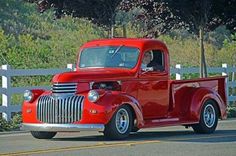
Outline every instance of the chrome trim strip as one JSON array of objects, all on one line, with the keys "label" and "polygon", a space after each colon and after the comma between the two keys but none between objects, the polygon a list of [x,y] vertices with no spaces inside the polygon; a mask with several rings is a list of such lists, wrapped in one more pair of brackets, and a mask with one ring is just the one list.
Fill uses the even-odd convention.
[{"label": "chrome trim strip", "polygon": [[[72,117],[75,119],[73,120],[77,120],[80,119],[76,117],[79,116],[80,111],[79,113],[78,108],[78,104],[81,104],[79,103],[78,102],[78,101],[81,97],[77,98],[76,98],[74,105],[75,105],[74,111],[76,112],[71,115],[75,117]],[[77,112],[78,112],[78,113],[77,114]]]},{"label": "chrome trim strip", "polygon": [[58,99],[58,105],[59,113],[57,114],[59,114],[58,118],[59,118],[58,122],[59,124],[62,123],[62,106],[61,101],[62,100]]},{"label": "chrome trim strip", "polygon": [[[73,96],[71,96],[70,98],[69,96],[68,103],[68,109],[67,107],[68,111],[67,109],[69,115],[72,114],[71,109],[71,100]],[[68,123],[72,122],[72,119],[70,118],[68,118]]]},{"label": "chrome trim strip", "polygon": [[52,98],[50,99],[51,105],[51,116],[50,114],[51,118],[51,121],[49,122],[54,123],[54,119],[55,121],[54,117],[55,119],[55,113],[54,115],[55,109],[55,104],[53,103],[53,99]]},{"label": "chrome trim strip", "polygon": [[58,123],[58,114],[59,110],[58,112],[59,107],[58,106],[58,102],[54,100],[55,110],[55,122]]},{"label": "chrome trim strip", "polygon": [[58,132],[63,132],[80,131],[104,131],[105,126],[102,124],[28,124],[24,123],[26,124],[22,124],[22,130],[35,131],[41,131]]},{"label": "chrome trim strip", "polygon": [[64,122],[67,123],[68,123],[68,114],[69,116],[68,109],[68,98],[66,98],[66,100],[64,102],[64,109],[65,107],[64,113],[66,114],[64,114],[66,118],[65,118]]},{"label": "chrome trim strip", "polygon": [[84,96],[82,96],[81,99],[80,107],[79,110],[80,114],[79,118],[82,119],[83,114],[83,110],[84,106],[83,107],[84,103],[83,100],[84,102]]},{"label": "chrome trim strip", "polygon": [[76,121],[74,118],[75,106],[76,102],[75,104],[77,98],[74,96],[71,102],[72,102],[72,111],[71,109],[72,112],[70,118],[71,116],[72,121]]},{"label": "chrome trim strip", "polygon": [[60,85],[58,86],[63,85],[77,85],[77,83],[54,83],[51,85]]},{"label": "chrome trim strip", "polygon": [[70,89],[66,90],[64,88],[60,90],[56,90],[53,88],[52,92],[55,93],[67,93],[76,92],[76,89],[72,89],[68,90]]},{"label": "chrome trim strip", "polygon": [[78,84],[76,83],[53,83],[51,87],[52,93],[57,94],[63,94],[61,93],[65,94],[63,93],[68,94],[75,94],[77,90]]},{"label": "chrome trim strip", "polygon": [[[63,89],[76,89],[78,87],[76,86],[63,86]],[[58,90],[62,89],[62,86],[53,86],[54,89],[58,89]]]}]

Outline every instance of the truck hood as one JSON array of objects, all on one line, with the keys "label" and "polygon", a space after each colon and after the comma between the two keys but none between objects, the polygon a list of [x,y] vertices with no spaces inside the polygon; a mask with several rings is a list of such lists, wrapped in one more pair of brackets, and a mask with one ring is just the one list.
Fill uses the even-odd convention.
[{"label": "truck hood", "polygon": [[107,69],[103,68],[103,69],[98,68],[96,69],[90,69],[82,70],[78,71],[68,72],[57,74],[53,77],[52,82],[55,83],[72,83],[93,81],[106,80],[119,80],[133,78],[137,75],[136,74],[134,71],[125,69]]}]

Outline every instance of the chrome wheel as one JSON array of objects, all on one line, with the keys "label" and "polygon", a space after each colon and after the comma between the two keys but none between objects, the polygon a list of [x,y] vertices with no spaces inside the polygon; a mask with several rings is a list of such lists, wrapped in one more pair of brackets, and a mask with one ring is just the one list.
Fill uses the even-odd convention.
[{"label": "chrome wheel", "polygon": [[215,109],[214,108],[211,104],[207,104],[205,108],[204,109],[204,114],[203,112],[204,118],[203,117],[204,121],[204,122],[207,127],[210,128],[214,125],[216,117]]},{"label": "chrome wheel", "polygon": [[116,115],[116,124],[115,124],[117,129],[119,133],[123,134],[127,132],[129,125],[129,121],[130,121],[129,119],[129,115],[127,111],[125,110],[127,109],[121,108],[123,109],[119,109]]},{"label": "chrome wheel", "polygon": [[192,127],[196,133],[198,133],[209,134],[214,132],[217,126],[218,122],[219,112],[220,112],[218,108],[217,107],[217,102],[216,104],[213,100],[209,99],[203,105],[201,111],[199,123],[197,124],[192,125]]},{"label": "chrome wheel", "polygon": [[108,124],[105,125],[104,133],[103,131],[105,137],[109,139],[123,139],[129,136],[131,130],[133,125],[133,121],[132,111],[128,105],[122,105],[124,106],[119,107],[110,120]]}]

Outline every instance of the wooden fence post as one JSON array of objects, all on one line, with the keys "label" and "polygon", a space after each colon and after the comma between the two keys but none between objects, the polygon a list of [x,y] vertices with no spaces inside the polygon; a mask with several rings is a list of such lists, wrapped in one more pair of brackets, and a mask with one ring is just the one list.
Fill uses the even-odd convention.
[{"label": "wooden fence post", "polygon": [[[229,104],[229,78],[226,78],[226,96],[228,97],[227,100],[227,104]],[[229,72],[228,74],[227,65],[228,64],[222,64],[223,72],[222,71],[222,76],[228,76]]]},{"label": "wooden fence post", "polygon": [[176,69],[178,69],[177,73],[176,74],[176,80],[181,80],[182,74],[181,69],[181,65],[180,64],[176,64]]},{"label": "wooden fence post", "polygon": [[5,90],[2,95],[2,105],[5,109],[5,110],[2,114],[2,118],[8,121],[11,119],[11,110],[10,112],[9,107],[11,103],[11,93],[8,92],[8,88],[9,90],[11,86],[11,78],[9,73],[10,71],[9,72],[10,68],[10,65],[2,65],[2,70],[6,71],[5,72],[5,73],[2,77],[2,88]]},{"label": "wooden fence post", "polygon": [[74,64],[67,64],[67,69],[71,69],[69,70],[74,71],[76,70],[76,68]]}]

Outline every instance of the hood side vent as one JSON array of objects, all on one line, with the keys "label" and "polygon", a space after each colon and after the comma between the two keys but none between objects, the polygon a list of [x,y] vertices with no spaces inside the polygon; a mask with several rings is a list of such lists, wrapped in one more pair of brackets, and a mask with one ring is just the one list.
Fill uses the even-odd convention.
[{"label": "hood side vent", "polygon": [[54,83],[52,86],[52,93],[55,94],[75,94],[77,90],[77,83]]}]

